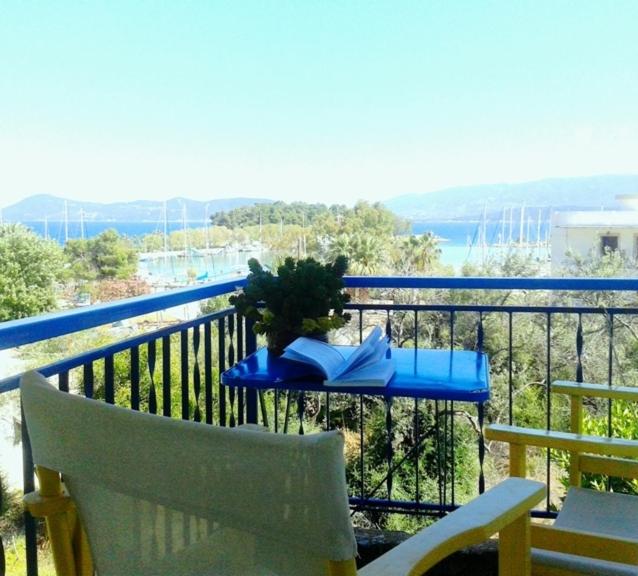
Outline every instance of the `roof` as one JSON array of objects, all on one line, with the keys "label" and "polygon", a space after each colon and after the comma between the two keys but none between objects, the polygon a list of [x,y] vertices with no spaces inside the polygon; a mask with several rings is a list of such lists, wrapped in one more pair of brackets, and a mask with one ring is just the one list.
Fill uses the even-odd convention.
[{"label": "roof", "polygon": [[552,224],[554,227],[565,228],[604,228],[608,229],[615,228],[638,228],[638,211],[629,210],[625,211],[613,211],[591,211],[569,212],[558,212],[553,215]]}]

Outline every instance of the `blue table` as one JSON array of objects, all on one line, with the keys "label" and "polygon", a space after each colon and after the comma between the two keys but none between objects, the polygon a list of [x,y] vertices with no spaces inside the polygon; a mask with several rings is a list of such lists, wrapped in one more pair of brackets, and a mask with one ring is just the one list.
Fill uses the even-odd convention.
[{"label": "blue table", "polygon": [[[393,465],[392,426],[392,403],[394,396],[439,401],[451,402],[458,401],[475,403],[477,407],[478,425],[479,493],[484,492],[485,484],[483,469],[485,449],[483,432],[484,406],[490,395],[489,372],[489,361],[486,354],[472,351],[398,348],[389,350],[396,365],[396,373],[386,387],[340,386],[325,386],[315,369],[305,364],[283,359],[268,353],[263,347],[242,360],[222,374],[221,383],[232,388],[243,388],[260,392],[264,390],[287,391],[299,391],[297,411],[300,423],[299,433],[303,433],[304,392],[320,392],[382,397],[386,404],[386,414],[388,474],[386,478],[388,494],[391,493]],[[443,512],[455,509],[454,490],[452,486],[452,505],[446,502],[445,495],[438,505],[422,503],[412,504],[399,503],[406,508]],[[372,500],[363,496],[363,489],[361,497],[350,497],[351,504],[357,507],[369,505]],[[443,443],[453,444],[453,417],[450,439],[444,440],[448,437],[447,418],[444,418]],[[447,487],[447,461],[444,455],[444,494]],[[339,347],[345,356],[349,355],[356,347]],[[286,422],[291,397],[289,393],[286,410]],[[388,499],[386,505],[397,505],[396,501]],[[326,395],[328,406],[330,393]],[[452,472],[454,464],[452,451]]]},{"label": "blue table", "polygon": [[[428,399],[466,401],[480,404],[489,399],[489,362],[486,354],[471,351],[451,350],[413,349],[403,348],[390,350],[396,365],[396,373],[386,387],[336,386],[325,386],[315,371],[306,365],[276,357],[262,348],[244,359],[222,374],[222,383],[226,386],[262,389],[276,389],[372,395],[376,396],[422,398]],[[346,357],[355,347],[340,347]]]}]

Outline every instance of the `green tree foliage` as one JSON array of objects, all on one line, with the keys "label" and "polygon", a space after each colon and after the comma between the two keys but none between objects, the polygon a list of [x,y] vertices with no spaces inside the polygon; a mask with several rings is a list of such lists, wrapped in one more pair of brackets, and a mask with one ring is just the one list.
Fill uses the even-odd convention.
[{"label": "green tree foliage", "polygon": [[339,255],[346,255],[349,260],[349,272],[358,275],[370,275],[392,270],[391,247],[395,241],[395,235],[408,229],[407,223],[379,204],[371,204],[361,201],[351,208],[338,215],[328,214],[321,215],[313,224],[311,238],[309,245],[318,256],[333,258]]},{"label": "green tree foliage", "polygon": [[222,211],[211,215],[211,223],[216,226],[224,226],[231,229],[270,224],[307,226],[312,224],[318,216],[328,214],[336,215],[345,213],[347,209],[343,206],[336,205],[328,207],[323,204],[309,204],[301,202],[294,202],[289,204],[284,202],[276,202],[267,204],[257,204],[250,206],[240,207],[227,212]]},{"label": "green tree foliage", "polygon": [[420,275],[427,274],[440,269],[439,260],[441,252],[438,239],[430,232],[419,236],[412,235],[398,237],[394,240],[392,253],[391,253],[393,273],[401,275]]},{"label": "green tree foliage", "polygon": [[0,471],[0,490],[2,497],[0,500],[0,534],[5,535],[12,535],[16,533],[22,528],[24,521],[24,511],[21,496],[19,490],[10,490],[8,484],[4,475]]},{"label": "green tree foliage", "polygon": [[386,261],[386,247],[388,240],[382,236],[369,234],[357,233],[350,234],[344,233],[336,237],[330,245],[329,253],[331,258],[335,258],[341,255],[348,255],[350,262],[350,272],[355,275],[373,275],[381,271]]},{"label": "green tree foliage", "polygon": [[134,275],[137,269],[137,252],[129,240],[121,236],[113,229],[109,229],[92,239],[81,239],[69,240],[66,244],[64,250],[71,267],[73,276],[79,280],[128,279]]},{"label": "green tree foliage", "polygon": [[[630,440],[638,440],[638,403],[616,400],[611,403],[611,427],[614,437]],[[608,401],[599,399],[588,399],[583,419],[583,434],[602,437],[606,437],[608,433]],[[638,494],[638,479],[613,477],[596,474],[584,473],[582,479],[582,487],[605,491],[608,487],[615,492]],[[562,469],[561,481],[565,487],[569,487],[569,454],[565,452],[552,451],[553,461]]]},{"label": "green tree foliage", "polygon": [[56,243],[44,240],[23,226],[11,224],[0,227],[0,321],[4,321],[31,316],[54,309],[56,305],[55,282],[63,276],[63,261],[62,250]]},{"label": "green tree foliage", "polygon": [[[223,226],[211,226],[207,228],[189,228],[187,231],[181,230],[171,232],[166,239],[166,248],[169,250],[183,250],[186,248],[205,249],[203,248],[225,247],[230,245],[240,239],[246,239],[248,236],[245,231],[241,229],[231,230]],[[139,243],[140,250],[144,252],[164,251],[164,234],[157,232],[145,235],[141,239]]]}]

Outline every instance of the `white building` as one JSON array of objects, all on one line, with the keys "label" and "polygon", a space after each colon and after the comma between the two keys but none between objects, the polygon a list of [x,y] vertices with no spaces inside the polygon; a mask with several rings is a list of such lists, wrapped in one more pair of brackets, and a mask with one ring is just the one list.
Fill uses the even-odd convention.
[{"label": "white building", "polygon": [[607,250],[618,250],[628,259],[634,260],[638,259],[638,196],[630,195],[616,196],[617,201],[627,209],[623,210],[556,212],[552,215],[551,236],[551,257],[552,271],[555,272],[562,267],[569,261],[568,254],[572,253],[584,257],[592,253],[602,255]]}]

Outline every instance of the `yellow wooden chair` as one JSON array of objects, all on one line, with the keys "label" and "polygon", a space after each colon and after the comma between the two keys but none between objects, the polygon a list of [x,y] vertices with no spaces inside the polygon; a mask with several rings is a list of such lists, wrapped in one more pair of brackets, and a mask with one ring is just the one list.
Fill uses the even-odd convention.
[{"label": "yellow wooden chair", "polygon": [[625,387],[608,387],[603,385],[558,381],[552,384],[550,391],[569,395],[571,404],[571,431],[567,433],[503,425],[488,426],[485,432],[486,439],[510,443],[510,477],[526,477],[526,448],[530,446],[568,451],[570,455],[569,481],[571,486],[558,516],[553,525],[532,523],[531,533],[532,543],[533,574],[561,576],[588,574],[602,576],[638,576],[638,496],[581,489],[581,473],[593,473],[625,478],[638,478],[638,441],[582,435],[583,397],[607,398],[614,400],[638,401],[638,389]]},{"label": "yellow wooden chair", "polygon": [[[357,572],[355,563],[356,547],[347,498],[342,437],[337,431],[304,436],[259,433],[251,429],[227,429],[140,413],[58,391],[35,372],[22,378],[21,389],[25,416],[40,483],[40,492],[24,497],[33,515],[46,517],[58,576],[87,576],[93,573],[92,558],[99,576],[195,576],[357,576],[419,575],[450,553],[500,533],[500,575],[521,576],[530,574],[529,509],[542,500],[545,490],[542,483],[516,478],[505,481]],[[73,509],[75,505],[88,535],[84,537]],[[61,484],[60,472],[69,493]]]}]

